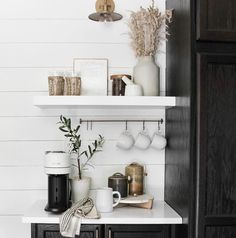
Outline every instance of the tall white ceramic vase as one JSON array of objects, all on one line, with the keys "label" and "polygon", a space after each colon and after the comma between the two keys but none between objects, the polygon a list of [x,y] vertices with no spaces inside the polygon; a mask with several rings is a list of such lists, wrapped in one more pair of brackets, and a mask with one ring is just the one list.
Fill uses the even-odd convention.
[{"label": "tall white ceramic vase", "polygon": [[72,198],[72,201],[75,202],[76,202],[89,196],[90,187],[91,183],[91,178],[89,177],[82,177],[82,179],[75,178],[71,179]]},{"label": "tall white ceramic vase", "polygon": [[133,74],[135,83],[141,85],[143,90],[143,95],[146,96],[159,96],[160,94],[160,69],[155,62],[155,58],[152,56],[144,56],[138,58],[138,62],[137,64],[134,68]]}]

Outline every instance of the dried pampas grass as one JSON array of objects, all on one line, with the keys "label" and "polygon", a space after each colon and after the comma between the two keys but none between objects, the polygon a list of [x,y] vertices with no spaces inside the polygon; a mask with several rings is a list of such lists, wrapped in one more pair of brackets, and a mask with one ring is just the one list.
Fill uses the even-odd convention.
[{"label": "dried pampas grass", "polygon": [[154,56],[157,52],[162,40],[166,40],[166,35],[169,33],[165,30],[167,29],[167,24],[171,22],[172,15],[172,11],[168,10],[163,13],[160,12],[158,8],[154,6],[154,0],[152,0],[152,4],[149,8],[145,9],[142,6],[138,12],[132,12],[129,20],[128,25],[130,29],[131,45],[135,52],[137,57],[144,56]]}]

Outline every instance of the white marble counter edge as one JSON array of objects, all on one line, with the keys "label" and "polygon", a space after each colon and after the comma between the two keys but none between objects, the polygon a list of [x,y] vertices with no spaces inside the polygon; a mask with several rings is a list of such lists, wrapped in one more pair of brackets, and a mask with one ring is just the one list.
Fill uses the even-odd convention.
[{"label": "white marble counter edge", "polygon": [[[116,208],[113,213],[102,213],[100,219],[82,219],[82,224],[182,224],[182,218],[167,204],[163,201],[156,201],[152,210],[130,207]],[[22,223],[28,223],[59,224],[59,220],[60,214],[58,215],[51,214],[43,211],[44,205],[47,203],[44,201],[37,201],[25,214],[22,218]]]},{"label": "white marble counter edge", "polygon": [[[125,218],[127,219],[121,218],[112,218],[114,219],[108,218],[102,218],[98,219],[82,219],[82,224],[182,224],[182,218],[158,218],[160,219],[151,218],[147,219],[143,218]],[[29,217],[23,217],[22,220],[23,223],[40,224],[59,224],[59,217],[57,218],[47,218]]]}]

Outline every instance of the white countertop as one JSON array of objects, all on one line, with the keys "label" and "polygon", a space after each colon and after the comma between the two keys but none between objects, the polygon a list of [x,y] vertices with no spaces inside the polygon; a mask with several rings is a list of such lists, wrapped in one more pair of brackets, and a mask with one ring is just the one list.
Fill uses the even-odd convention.
[{"label": "white countertop", "polygon": [[[82,219],[82,224],[182,224],[182,219],[168,204],[163,201],[154,201],[153,209],[144,209],[140,208],[130,207],[115,208],[112,213],[102,213],[100,219]],[[44,209],[47,201],[38,201],[30,207],[28,211],[23,215],[22,220],[23,223],[41,223],[54,224],[58,224],[60,215],[56,215],[51,213],[45,212]]]}]

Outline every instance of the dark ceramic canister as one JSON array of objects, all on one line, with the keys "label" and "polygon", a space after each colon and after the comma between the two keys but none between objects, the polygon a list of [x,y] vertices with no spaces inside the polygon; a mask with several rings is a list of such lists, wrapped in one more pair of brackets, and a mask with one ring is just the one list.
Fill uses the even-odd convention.
[{"label": "dark ceramic canister", "polygon": [[124,198],[128,196],[128,177],[123,175],[124,174],[118,173],[116,173],[114,174],[108,178],[108,187],[112,188],[114,190],[112,191],[117,191],[121,194],[121,198]]},{"label": "dark ceramic canister", "polygon": [[131,75],[121,74],[117,75],[111,75],[110,78],[113,82],[112,83],[112,95],[115,96],[124,96],[125,94],[125,88],[126,84],[123,82],[122,77],[126,76],[127,78],[131,79]]}]

